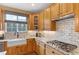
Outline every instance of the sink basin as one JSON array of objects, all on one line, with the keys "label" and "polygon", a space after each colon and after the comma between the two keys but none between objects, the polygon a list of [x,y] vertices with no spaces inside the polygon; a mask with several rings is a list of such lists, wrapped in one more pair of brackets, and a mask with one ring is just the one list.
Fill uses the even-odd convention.
[{"label": "sink basin", "polygon": [[6,51],[2,51],[4,52],[0,52],[0,55],[6,55]]}]

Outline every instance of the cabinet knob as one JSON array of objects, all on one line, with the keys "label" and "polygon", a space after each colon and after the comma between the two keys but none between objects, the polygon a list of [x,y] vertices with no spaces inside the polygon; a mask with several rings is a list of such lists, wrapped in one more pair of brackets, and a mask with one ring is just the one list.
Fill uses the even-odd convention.
[{"label": "cabinet knob", "polygon": [[52,53],[55,53],[53,50]]}]

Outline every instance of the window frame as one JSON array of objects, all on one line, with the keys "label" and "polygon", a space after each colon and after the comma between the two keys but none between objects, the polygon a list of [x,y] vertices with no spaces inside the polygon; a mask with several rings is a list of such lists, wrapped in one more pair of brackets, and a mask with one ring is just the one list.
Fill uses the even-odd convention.
[{"label": "window frame", "polygon": [[[9,22],[16,23],[16,32],[27,32],[28,30],[28,17],[23,15],[19,15],[17,12],[17,14],[9,13],[5,13],[5,32],[10,32],[8,31],[7,30],[7,23]],[[7,20],[6,19],[6,14],[16,15],[17,17],[17,21]],[[24,31],[19,31],[18,26],[18,24],[25,24],[26,30]],[[18,21],[18,16],[21,16],[26,17],[26,21]],[[12,32],[14,33],[14,31],[9,31]]]}]

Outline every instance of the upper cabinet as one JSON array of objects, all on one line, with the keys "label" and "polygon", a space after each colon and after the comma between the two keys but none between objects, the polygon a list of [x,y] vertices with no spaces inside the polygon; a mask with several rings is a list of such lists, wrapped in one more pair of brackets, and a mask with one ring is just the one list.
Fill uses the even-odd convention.
[{"label": "upper cabinet", "polygon": [[29,24],[29,30],[38,30],[38,24],[39,14],[30,14],[29,17],[29,22],[28,20]]},{"label": "upper cabinet", "polygon": [[4,9],[0,7],[0,30],[4,30],[4,18],[3,20],[4,16]]},{"label": "upper cabinet", "polygon": [[60,10],[59,15],[60,13],[60,17],[64,16],[68,14],[73,13],[73,3],[60,3],[59,10]]},{"label": "upper cabinet", "polygon": [[50,8],[48,8],[44,10],[44,30],[51,30],[51,24],[50,13]]},{"label": "upper cabinet", "polygon": [[33,17],[34,21],[34,30],[38,30],[39,29],[38,26],[39,16],[38,15],[34,15],[34,19]]},{"label": "upper cabinet", "polygon": [[59,4],[58,2],[57,4],[53,4],[51,7],[51,18],[52,20],[56,20],[60,18],[59,17],[65,16],[65,15],[73,13],[73,3],[61,3]]},{"label": "upper cabinet", "polygon": [[44,13],[42,12],[39,13],[39,18],[38,22],[39,26],[37,27],[39,27],[39,31],[42,31],[44,28],[44,22],[43,24],[44,20]]},{"label": "upper cabinet", "polygon": [[77,4],[74,4],[74,8],[75,18],[75,31],[78,32],[79,32],[79,3],[75,3]]},{"label": "upper cabinet", "polygon": [[29,18],[28,23],[29,26],[28,27],[29,30],[34,30],[34,23],[33,14],[29,14]]},{"label": "upper cabinet", "polygon": [[51,8],[50,12],[51,10],[51,19],[54,20],[55,20],[59,18],[59,4],[54,4],[49,8]]},{"label": "upper cabinet", "polygon": [[[61,16],[62,17],[66,15],[71,14],[72,14],[74,10],[73,7],[74,4],[72,3],[57,3],[53,4],[47,8],[40,12],[36,14],[32,14],[31,17],[30,22],[31,26],[30,29],[31,27],[34,31],[35,29],[34,28],[35,28],[41,31],[42,30],[52,31],[56,31],[56,20],[59,20]],[[35,25],[34,24],[36,21],[38,25],[33,26]],[[33,19],[38,18],[38,20],[37,21]],[[78,18],[77,15],[76,17]],[[77,11],[78,11],[78,10],[77,9]],[[76,13],[77,13],[77,12],[76,11]],[[38,15],[37,16],[37,14],[38,14]]]},{"label": "upper cabinet", "polygon": [[67,14],[69,14],[73,13],[74,10],[73,5],[75,4],[71,3],[67,3]]},{"label": "upper cabinet", "polygon": [[50,11],[50,7],[46,9],[46,19],[49,20],[50,20],[50,16],[51,18],[50,14],[51,16]]}]

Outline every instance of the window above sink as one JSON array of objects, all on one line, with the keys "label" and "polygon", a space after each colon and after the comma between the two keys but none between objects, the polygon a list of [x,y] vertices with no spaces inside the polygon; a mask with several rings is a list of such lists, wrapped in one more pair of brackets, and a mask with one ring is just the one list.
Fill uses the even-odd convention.
[{"label": "window above sink", "polygon": [[14,12],[9,12],[9,11],[5,13],[5,32],[27,32],[27,16],[23,14],[19,14]]}]

